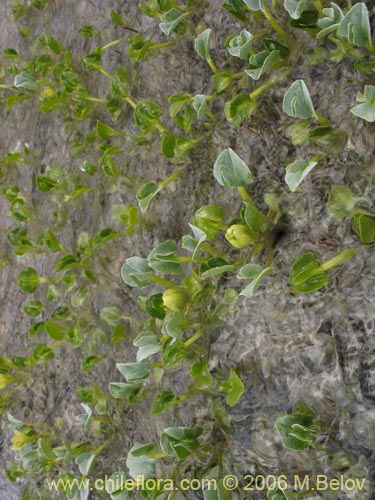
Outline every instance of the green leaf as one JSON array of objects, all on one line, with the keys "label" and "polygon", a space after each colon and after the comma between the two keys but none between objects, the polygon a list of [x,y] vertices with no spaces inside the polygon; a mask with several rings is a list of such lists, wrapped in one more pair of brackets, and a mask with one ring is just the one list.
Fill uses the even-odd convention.
[{"label": "green leaf", "polygon": [[43,282],[43,279],[39,277],[38,273],[35,269],[30,267],[26,267],[18,274],[17,279],[17,283],[21,290],[27,293],[32,293],[38,288],[39,284]]},{"label": "green leaf", "polygon": [[368,10],[364,2],[359,2],[354,5],[344,17],[341,21],[338,29],[338,33],[349,41],[349,43],[359,46],[359,47],[372,46],[371,37],[371,30]]},{"label": "green leaf", "polygon": [[214,176],[219,184],[225,187],[240,187],[252,183],[253,180],[251,172],[245,163],[231,148],[226,148],[218,157],[214,165]]},{"label": "green leaf", "polygon": [[126,260],[124,265],[122,266],[121,273],[122,278],[125,282],[127,284],[133,287],[143,287],[149,285],[149,279],[153,273],[152,267],[149,267],[147,260],[140,257],[135,257],[130,258]]},{"label": "green leaf", "polygon": [[118,325],[122,318],[123,317],[122,312],[118,307],[114,306],[108,306],[110,307],[105,307],[101,309],[99,317],[102,322],[110,327],[114,327]]},{"label": "green leaf", "polygon": [[314,34],[318,32],[318,27],[317,23],[318,19],[318,13],[314,10],[305,10],[298,19],[292,19],[290,22],[290,26],[293,28],[300,29]]},{"label": "green leaf", "polygon": [[332,185],[327,204],[327,210],[335,219],[339,221],[343,220],[346,216],[350,214],[357,202],[357,198],[354,194],[348,187],[341,185]]},{"label": "green leaf", "polygon": [[151,317],[159,319],[164,319],[166,312],[165,307],[163,303],[162,297],[162,293],[157,293],[147,298],[146,302],[145,303],[145,309],[146,311]]},{"label": "green leaf", "polygon": [[165,257],[170,257],[174,255],[175,255],[177,247],[175,241],[169,239],[155,246],[153,250],[149,253],[148,257],[147,257],[149,260],[162,258]]},{"label": "green leaf", "polygon": [[[202,271],[203,268],[204,270],[203,264],[201,267],[201,271],[200,269],[202,279],[205,279],[213,277],[219,276],[225,273],[233,270],[236,269],[236,265],[230,265],[225,262],[224,259],[208,259],[208,265],[212,265],[213,263],[218,264],[211,267],[210,267],[206,270]],[[224,261],[224,263],[221,262]]]},{"label": "green leaf", "polygon": [[204,205],[195,212],[193,220],[193,224],[200,229],[206,234],[208,240],[214,240],[222,226],[223,208],[217,205]]},{"label": "green leaf", "polygon": [[212,30],[210,29],[206,29],[201,33],[197,36],[194,42],[194,46],[195,50],[199,56],[207,61],[211,60],[210,59],[210,49],[212,34]]},{"label": "green leaf", "polygon": [[37,363],[44,363],[54,358],[54,354],[52,350],[47,345],[40,343],[42,344],[37,344],[33,350],[32,355],[33,360]]},{"label": "green leaf", "polygon": [[118,26],[124,26],[128,25],[127,21],[119,15],[116,11],[112,9],[110,12],[110,15],[113,22]]},{"label": "green leaf", "polygon": [[[144,480],[156,477],[156,472],[155,459],[151,458],[145,454],[138,454],[146,446],[139,444],[135,444],[130,450],[126,460],[126,464],[129,470],[129,474],[134,480],[141,476]],[[153,444],[150,448],[154,448]]]},{"label": "green leaf", "polygon": [[136,382],[144,379],[149,376],[150,365],[145,363],[116,363],[116,367],[125,378],[129,382]]},{"label": "green leaf", "polygon": [[317,271],[320,266],[319,261],[313,253],[309,252],[302,255],[294,262],[291,269],[289,278],[289,282],[292,286],[301,284],[311,277]]},{"label": "green leaf", "polygon": [[134,36],[134,38],[129,40],[129,44],[128,51],[130,57],[133,62],[137,62],[143,60],[148,56],[151,51],[154,44],[149,40],[143,40],[141,35],[138,34]]},{"label": "green leaf", "polygon": [[264,0],[242,0],[245,5],[251,10],[258,11],[262,9]]},{"label": "green leaf", "polygon": [[37,316],[45,309],[41,302],[36,300],[32,301],[30,301],[24,304],[23,307],[23,311],[28,315],[32,317],[36,317]]},{"label": "green leaf", "polygon": [[205,117],[207,109],[207,97],[204,95],[196,95],[194,98],[192,106],[197,115],[198,120],[203,120]]},{"label": "green leaf", "polygon": [[230,55],[237,57],[241,59],[246,59],[249,55],[252,49],[253,41],[253,36],[249,31],[243,30],[237,35],[232,35],[226,40],[225,45]]},{"label": "green leaf", "polygon": [[92,37],[96,36],[96,34],[94,30],[94,27],[90,25],[84,25],[79,28],[78,33],[79,34],[82,36],[87,37]]},{"label": "green leaf", "polygon": [[276,421],[276,428],[282,440],[284,447],[298,451],[304,451],[308,446],[313,446],[320,431],[320,426],[312,411],[306,404],[300,402],[295,404],[294,412],[291,414],[279,416]]},{"label": "green leaf", "polygon": [[152,124],[156,121],[162,116],[164,112],[162,108],[157,104],[150,100],[146,99],[140,99],[134,112],[135,122],[136,126],[142,129],[149,129]]},{"label": "green leaf", "polygon": [[16,76],[14,82],[14,87],[16,88],[20,88],[28,90],[34,92],[38,90],[38,85],[36,81],[36,77],[35,73],[31,72],[22,72],[17,75]]},{"label": "green leaf", "polygon": [[155,354],[161,351],[162,346],[157,336],[152,333],[148,332],[141,332],[134,341],[134,345],[138,348],[137,355],[137,363],[141,363],[142,361]]},{"label": "green leaf", "polygon": [[55,267],[55,272],[59,272],[64,271],[71,269],[80,265],[80,262],[78,258],[71,254],[69,254],[59,259]]},{"label": "green leaf", "polygon": [[74,462],[79,466],[79,470],[82,475],[86,476],[89,472],[93,464],[94,460],[96,457],[96,455],[92,453],[83,453],[79,455],[78,455]]},{"label": "green leaf", "polygon": [[172,31],[174,31],[177,27],[183,20],[189,14],[184,13],[177,9],[173,8],[163,14],[162,21],[159,25],[160,30],[166,35],[170,35]]},{"label": "green leaf", "polygon": [[105,359],[106,356],[100,356],[92,355],[87,357],[82,360],[82,368],[83,372],[87,372],[88,371],[95,365],[104,359]]},{"label": "green leaf", "polygon": [[152,403],[151,408],[151,413],[154,415],[158,415],[162,413],[171,407],[179,403],[180,402],[180,398],[170,391],[163,391],[155,397]]},{"label": "green leaf", "polygon": [[100,140],[105,141],[106,141],[112,136],[116,136],[123,137],[123,134],[117,131],[99,120],[97,120],[96,123],[96,134]]},{"label": "green leaf", "polygon": [[134,399],[139,392],[142,386],[137,386],[133,384],[119,383],[115,382],[111,382],[108,387],[111,394],[115,399],[129,398],[130,401],[134,400]]},{"label": "green leaf", "polygon": [[264,231],[266,227],[266,216],[257,208],[253,202],[246,202],[245,205],[244,218],[247,225],[250,230],[255,234],[260,233]]},{"label": "green leaf", "polygon": [[261,266],[254,264],[247,264],[242,266],[237,274],[237,278],[242,279],[252,279],[248,286],[240,292],[240,295],[244,296],[249,298],[253,296],[262,278],[268,275],[272,271],[272,267],[268,267],[263,269]]},{"label": "green leaf", "polygon": [[168,315],[165,319],[162,327],[162,331],[163,335],[167,335],[176,341],[181,340],[182,338],[184,321],[181,312],[173,312],[172,314]]},{"label": "green leaf", "polygon": [[233,406],[237,403],[244,391],[245,387],[243,383],[233,368],[231,368],[229,378],[221,384],[219,391],[226,393],[226,401],[229,406]]},{"label": "green leaf", "polygon": [[284,6],[285,8],[293,19],[299,19],[303,11],[307,9],[312,2],[312,0],[284,0]]},{"label": "green leaf", "polygon": [[139,202],[139,206],[142,212],[145,212],[150,206],[153,199],[160,190],[160,186],[154,182],[148,182],[142,186],[137,192],[136,197]]},{"label": "green leaf", "polygon": [[284,96],[283,101],[282,107],[284,112],[293,117],[298,118],[305,119],[313,117],[316,117],[316,115],[310,95],[306,85],[303,80],[297,80],[291,85]]},{"label": "green leaf", "polygon": [[291,191],[295,192],[298,187],[304,179],[317,164],[317,161],[311,161],[305,160],[299,159],[301,160],[296,160],[292,163],[287,166],[286,169],[285,181]]},{"label": "green leaf", "polygon": [[195,380],[194,387],[199,390],[204,390],[209,389],[214,385],[214,380],[208,369],[207,360],[203,360],[193,364],[190,370],[191,375]]},{"label": "green leaf", "polygon": [[375,122],[375,86],[370,85],[366,85],[363,94],[358,92],[356,100],[361,103],[355,106],[351,109],[352,114],[369,122]]},{"label": "green leaf", "polygon": [[169,428],[165,428],[162,433],[160,439],[160,444],[162,449],[167,455],[176,457],[180,459],[187,458],[195,449],[199,448],[199,442],[196,438],[202,433],[202,429],[198,427],[188,428],[190,427],[171,427]]},{"label": "green leaf", "polygon": [[318,21],[318,26],[322,29],[317,35],[317,39],[319,39],[338,29],[340,23],[344,16],[340,7],[336,3],[331,2],[331,7],[322,9],[322,13],[327,16]]},{"label": "green leaf", "polygon": [[362,243],[370,243],[374,242],[375,238],[375,223],[374,219],[362,213],[356,213],[351,216],[350,221],[351,226],[353,230],[359,237]]},{"label": "green leaf", "polygon": [[245,73],[253,79],[257,80],[264,74],[277,65],[280,59],[280,52],[277,50],[273,50],[270,52],[267,50],[265,50],[249,58],[249,62],[251,69],[245,71]]},{"label": "green leaf", "polygon": [[49,320],[45,322],[45,329],[47,333],[53,340],[57,340],[58,341],[63,339],[64,337],[64,328],[59,324]]},{"label": "green leaf", "polygon": [[117,232],[110,228],[105,228],[97,233],[93,239],[93,244],[94,248],[97,248],[105,242],[119,237],[120,233]]},{"label": "green leaf", "polygon": [[224,110],[226,118],[231,125],[239,127],[245,119],[250,117],[258,105],[255,101],[251,99],[248,93],[242,93],[234,96],[230,101],[225,104]]},{"label": "green leaf", "polygon": [[44,192],[47,192],[56,187],[58,183],[57,181],[46,176],[37,176],[36,178],[36,182],[39,189]]}]

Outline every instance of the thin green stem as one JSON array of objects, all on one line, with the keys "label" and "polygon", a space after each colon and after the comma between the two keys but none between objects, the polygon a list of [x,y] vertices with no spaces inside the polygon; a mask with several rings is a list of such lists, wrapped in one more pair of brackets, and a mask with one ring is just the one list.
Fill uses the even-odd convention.
[{"label": "thin green stem", "polygon": [[111,80],[113,80],[113,76],[103,68],[101,66],[100,68],[100,72],[104,75]]},{"label": "thin green stem", "polygon": [[210,56],[208,55],[207,59],[207,63],[208,63],[212,71],[212,72],[216,74],[218,71],[218,70],[215,65]]},{"label": "thin green stem", "polygon": [[170,281],[155,275],[151,275],[150,278],[151,282],[152,281],[168,288],[177,286],[176,285],[176,284]]},{"label": "thin green stem", "polygon": [[248,203],[251,202],[251,198],[247,191],[246,192],[246,188],[242,186],[241,186],[237,188],[237,189],[244,203]]},{"label": "thin green stem", "polygon": [[180,177],[184,169],[182,168],[177,170],[174,173],[158,185],[162,188],[166,186],[175,180],[179,177]]},{"label": "thin green stem", "polygon": [[86,98],[88,100],[94,102],[103,103],[107,103],[108,101],[109,100],[94,97],[90,96]]},{"label": "thin green stem", "polygon": [[184,347],[186,348],[190,346],[198,340],[200,339],[203,334],[205,330],[203,328],[199,330],[198,331],[183,343]]},{"label": "thin green stem", "polygon": [[125,39],[121,38],[113,41],[101,47],[102,52],[113,46],[117,45],[123,41]]},{"label": "thin green stem", "polygon": [[156,50],[161,49],[166,47],[171,46],[175,44],[175,41],[171,41],[173,40],[166,42],[158,44],[153,45],[149,50]]},{"label": "thin green stem", "polygon": [[262,11],[264,15],[273,28],[277,33],[284,41],[289,42],[290,38],[286,31],[281,27],[274,17],[273,17],[265,3],[263,5]]},{"label": "thin green stem", "polygon": [[265,81],[265,83],[261,85],[248,95],[251,97],[249,98],[253,100],[260,96],[264,91],[278,83],[279,83],[285,79],[291,71],[291,69],[287,69],[280,74],[275,76],[270,77],[269,79]]}]

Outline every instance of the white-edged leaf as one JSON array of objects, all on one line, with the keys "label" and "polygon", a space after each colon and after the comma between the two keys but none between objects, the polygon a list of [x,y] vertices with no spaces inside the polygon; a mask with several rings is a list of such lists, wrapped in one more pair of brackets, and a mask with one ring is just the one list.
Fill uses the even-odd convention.
[{"label": "white-edged leaf", "polygon": [[226,148],[218,157],[214,165],[214,176],[219,184],[225,187],[240,187],[252,183],[253,179],[251,172],[246,164],[231,148]]},{"label": "white-edged leaf", "polygon": [[292,117],[304,119],[316,117],[316,115],[312,101],[309,92],[305,83],[302,79],[294,81],[285,94],[283,100],[282,108],[285,113]]},{"label": "white-edged leaf", "polygon": [[300,184],[313,168],[317,165],[318,161],[311,161],[300,159],[301,160],[296,160],[292,163],[287,166],[286,169],[285,181],[292,192],[295,192],[297,188]]}]

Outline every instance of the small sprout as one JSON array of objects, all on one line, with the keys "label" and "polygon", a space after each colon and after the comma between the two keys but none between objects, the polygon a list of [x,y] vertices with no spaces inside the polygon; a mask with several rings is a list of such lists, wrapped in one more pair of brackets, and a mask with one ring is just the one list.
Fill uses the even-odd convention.
[{"label": "small sprout", "polygon": [[176,312],[183,311],[186,307],[189,301],[189,296],[188,292],[184,289],[179,287],[174,287],[166,290],[163,294],[162,298],[164,306],[172,311]]},{"label": "small sprout", "polygon": [[266,50],[261,52],[250,57],[249,62],[251,69],[245,71],[245,73],[253,79],[257,80],[264,74],[274,67],[279,63],[280,55],[280,51],[276,50],[271,51]]},{"label": "small sprout", "polygon": [[251,232],[247,225],[241,224],[234,224],[229,227],[226,231],[225,236],[228,242],[234,247],[240,249],[252,245],[256,241],[256,237],[253,232]]},{"label": "small sprout", "polygon": [[344,16],[340,7],[336,4],[332,2],[330,8],[323,8],[322,13],[327,16],[318,21],[318,25],[321,30],[317,35],[317,39],[323,38],[325,36],[338,29],[339,26]]},{"label": "small sprout", "polygon": [[232,35],[226,40],[225,45],[230,55],[237,57],[241,59],[246,59],[249,55],[252,49],[253,40],[253,36],[249,31],[244,30],[238,35]]},{"label": "small sprout", "polygon": [[369,122],[375,122],[375,86],[370,85],[366,85],[363,94],[358,92],[356,100],[360,103],[352,108],[351,111],[352,114]]}]

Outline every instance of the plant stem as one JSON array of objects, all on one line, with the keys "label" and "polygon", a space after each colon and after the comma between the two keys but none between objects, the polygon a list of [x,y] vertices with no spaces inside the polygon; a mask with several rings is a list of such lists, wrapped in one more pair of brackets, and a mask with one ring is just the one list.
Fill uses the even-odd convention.
[{"label": "plant stem", "polygon": [[251,198],[246,190],[246,188],[242,186],[241,186],[237,188],[237,189],[241,197],[241,198],[245,204],[251,202]]},{"label": "plant stem", "polygon": [[264,15],[268,21],[280,37],[287,42],[291,41],[289,36],[284,29],[283,29],[272,15],[268,9],[264,2],[263,6],[262,11]]},{"label": "plant stem", "polygon": [[104,46],[101,47],[102,52],[111,47],[117,45],[123,41],[123,38],[112,41]]},{"label": "plant stem", "polygon": [[280,74],[275,76],[272,76],[261,85],[248,95],[251,97],[249,98],[253,100],[261,95],[265,90],[282,81],[287,77],[291,70],[292,69],[287,69]]},{"label": "plant stem", "polygon": [[113,76],[103,68],[101,66],[100,68],[100,72],[104,75],[111,80],[113,80]]},{"label": "plant stem", "polygon": [[179,177],[182,173],[184,169],[182,168],[177,170],[172,174],[172,175],[163,181],[159,184],[160,188],[162,188],[166,186],[172,182]]},{"label": "plant stem", "polygon": [[94,97],[89,96],[89,97],[85,98],[88,100],[93,102],[106,103],[108,102],[108,100]]},{"label": "plant stem", "polygon": [[150,278],[151,282],[152,281],[168,288],[177,286],[176,285],[176,284],[170,281],[155,275],[151,275]]},{"label": "plant stem", "polygon": [[215,65],[210,56],[208,55],[207,59],[207,63],[208,63],[210,67],[213,72],[213,73],[217,73],[218,71],[218,70]]},{"label": "plant stem", "polygon": [[164,48],[175,44],[175,41],[171,41],[173,40],[162,43],[153,45],[149,50],[156,50]]},{"label": "plant stem", "polygon": [[184,347],[186,348],[193,344],[194,343],[199,339],[200,339],[203,334],[205,330],[203,328],[199,330],[198,331],[183,343]]}]

